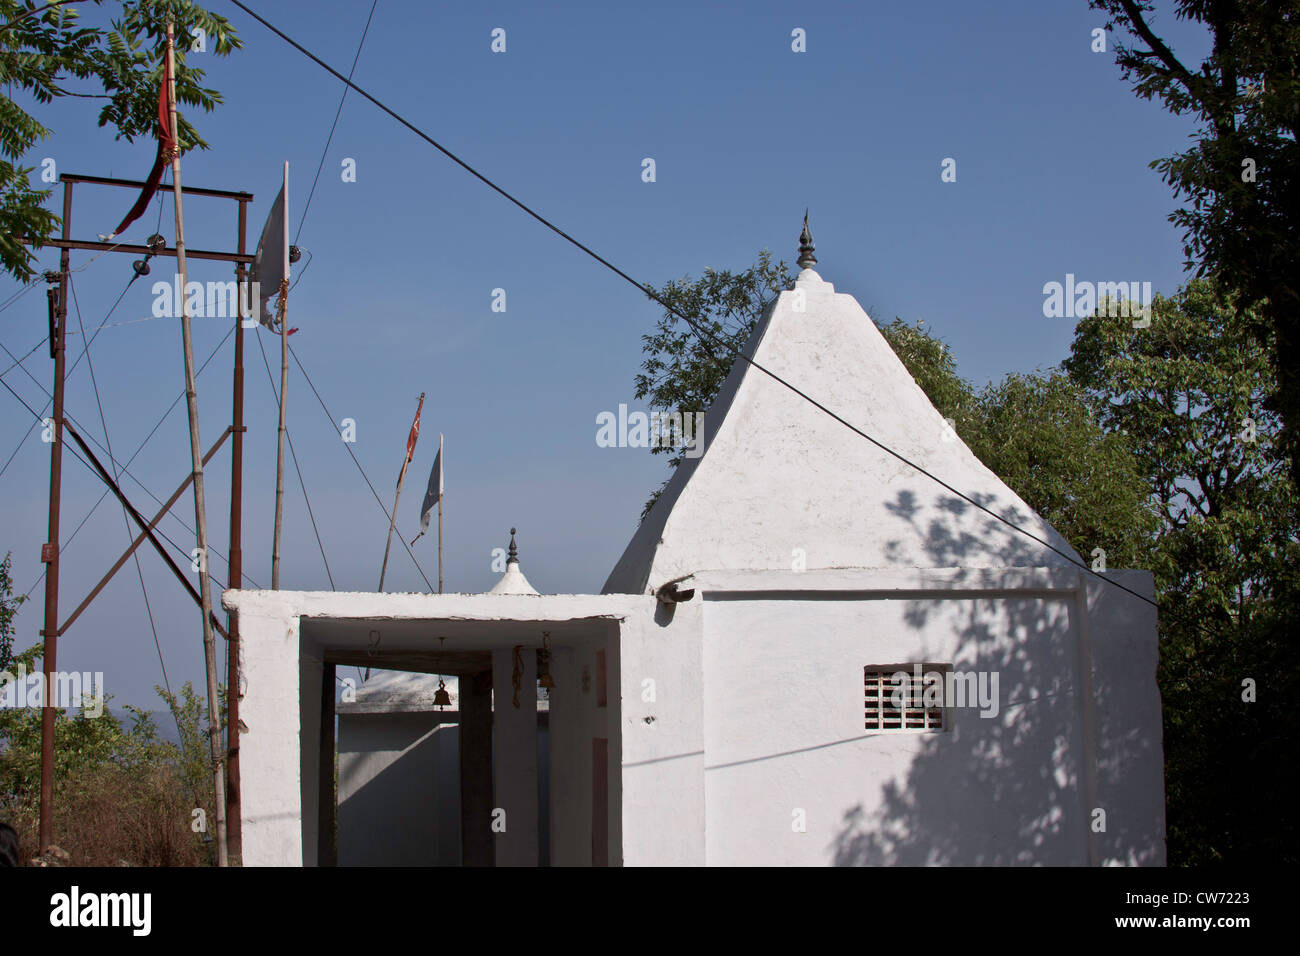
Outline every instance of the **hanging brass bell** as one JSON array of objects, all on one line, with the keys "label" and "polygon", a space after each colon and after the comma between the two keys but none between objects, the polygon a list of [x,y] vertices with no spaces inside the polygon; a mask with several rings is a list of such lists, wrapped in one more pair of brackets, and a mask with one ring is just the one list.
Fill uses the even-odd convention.
[{"label": "hanging brass bell", "polygon": [[551,651],[548,631],[543,631],[543,646],[537,652],[537,663],[538,687],[550,691],[555,685],[549,669]]},{"label": "hanging brass bell", "polygon": [[548,648],[538,649],[537,656],[537,672],[538,686],[543,689],[549,690],[553,689],[555,685],[549,669],[550,656],[550,652]]},{"label": "hanging brass bell", "polygon": [[440,676],[439,682],[439,686],[434,695],[433,703],[440,708],[452,705],[450,696],[445,686],[445,683]]}]

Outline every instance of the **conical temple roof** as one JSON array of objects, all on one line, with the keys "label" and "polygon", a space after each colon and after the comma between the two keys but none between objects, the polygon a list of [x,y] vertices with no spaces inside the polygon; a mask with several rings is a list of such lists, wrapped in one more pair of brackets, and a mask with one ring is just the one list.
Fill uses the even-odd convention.
[{"label": "conical temple roof", "polygon": [[[712,570],[791,570],[835,568],[906,568],[1068,566],[1067,559],[995,519],[854,432],[748,363],[737,359],[711,408],[703,414],[703,455],[684,459],[603,586],[606,593],[643,593],[681,576]],[[1078,557],[1062,537],[974,456],[932,405],[859,304],[807,267],[762,316],[743,353],[900,455],[1070,556]]]}]

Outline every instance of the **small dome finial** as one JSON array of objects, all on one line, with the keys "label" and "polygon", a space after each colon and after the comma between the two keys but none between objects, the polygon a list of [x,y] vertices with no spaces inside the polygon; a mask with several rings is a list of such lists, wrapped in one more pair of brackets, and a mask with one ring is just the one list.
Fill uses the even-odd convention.
[{"label": "small dome finial", "polygon": [[808,224],[808,210],[806,209],[801,233],[799,239],[799,249],[800,255],[796,263],[803,269],[810,269],[817,264],[817,260],[813,254],[815,248]]},{"label": "small dome finial", "polygon": [[502,576],[488,593],[499,595],[530,595],[535,596],[539,593],[530,584],[521,570],[515,538],[516,529],[512,527],[507,562]]}]

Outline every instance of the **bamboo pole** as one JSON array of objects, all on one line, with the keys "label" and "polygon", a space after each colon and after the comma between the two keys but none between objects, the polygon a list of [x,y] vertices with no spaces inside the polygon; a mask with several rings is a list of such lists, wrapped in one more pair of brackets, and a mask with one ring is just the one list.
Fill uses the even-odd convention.
[{"label": "bamboo pole", "polygon": [[[233,866],[242,866],[242,810],[239,751],[239,714],[241,681],[239,620],[237,612],[228,613],[226,768],[228,862]],[[243,362],[244,318],[241,308],[236,308],[231,432],[232,438],[229,562],[229,583],[232,588],[242,588],[242,504],[244,373]],[[247,270],[241,261],[235,269],[241,303],[247,302],[260,311],[260,301],[253,304],[250,292],[246,292]],[[238,203],[238,254],[244,255],[246,243],[247,202]]]},{"label": "bamboo pole", "polygon": [[399,476],[393,512],[390,518],[390,523],[378,590],[382,593],[394,528],[396,515],[402,488],[410,459],[406,458],[403,463]]},{"label": "bamboo pole", "polygon": [[179,138],[176,102],[174,24],[169,20],[167,30],[167,79],[170,97],[170,124],[174,145],[171,159],[176,227],[176,258],[182,297],[181,314],[187,405],[191,449],[204,646],[207,683],[208,726],[212,760],[218,865],[224,867],[228,865],[226,822],[226,798],[219,715],[215,638],[211,620],[211,594],[207,563],[207,536],[202,453],[200,441],[191,326],[186,297],[187,269],[185,256]]},{"label": "bamboo pole", "polygon": [[[61,252],[58,291],[47,290],[49,316],[51,356],[54,360],[54,377],[49,505],[47,542],[42,548],[42,560],[48,563],[45,578],[45,613],[43,630],[43,695],[38,836],[37,854],[43,854],[53,841],[53,779],[55,723],[56,712],[52,694],[57,663],[58,613],[58,589],[60,573],[60,552],[61,468],[64,416],[65,354],[65,328],[70,259],[69,249],[65,247]],[[64,240],[70,239],[71,199],[72,183],[64,182],[62,231]]]},{"label": "bamboo pole", "polygon": [[412,459],[414,450],[414,440],[418,440],[418,427],[425,395],[422,391],[420,396],[416,414],[412,428],[412,436],[408,440],[408,446],[398,480],[394,508],[390,517],[390,522],[378,590],[382,592],[395,524],[400,497],[405,476],[408,467]]}]

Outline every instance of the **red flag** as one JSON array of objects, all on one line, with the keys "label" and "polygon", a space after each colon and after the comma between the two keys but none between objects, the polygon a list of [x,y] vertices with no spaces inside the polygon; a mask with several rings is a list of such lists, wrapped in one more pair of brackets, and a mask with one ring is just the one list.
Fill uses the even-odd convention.
[{"label": "red flag", "polygon": [[139,218],[147,208],[160,183],[166,167],[170,162],[172,153],[176,147],[176,141],[172,134],[170,122],[171,104],[169,85],[165,72],[160,85],[158,112],[158,135],[159,141],[157,157],[139,197],[118,228],[107,238],[111,239],[120,234]]},{"label": "red flag", "polygon": [[405,469],[405,465],[411,462],[419,435],[421,414],[425,394],[422,392],[419,398],[419,402],[416,415],[412,425],[407,444],[407,452],[403,470]]}]

